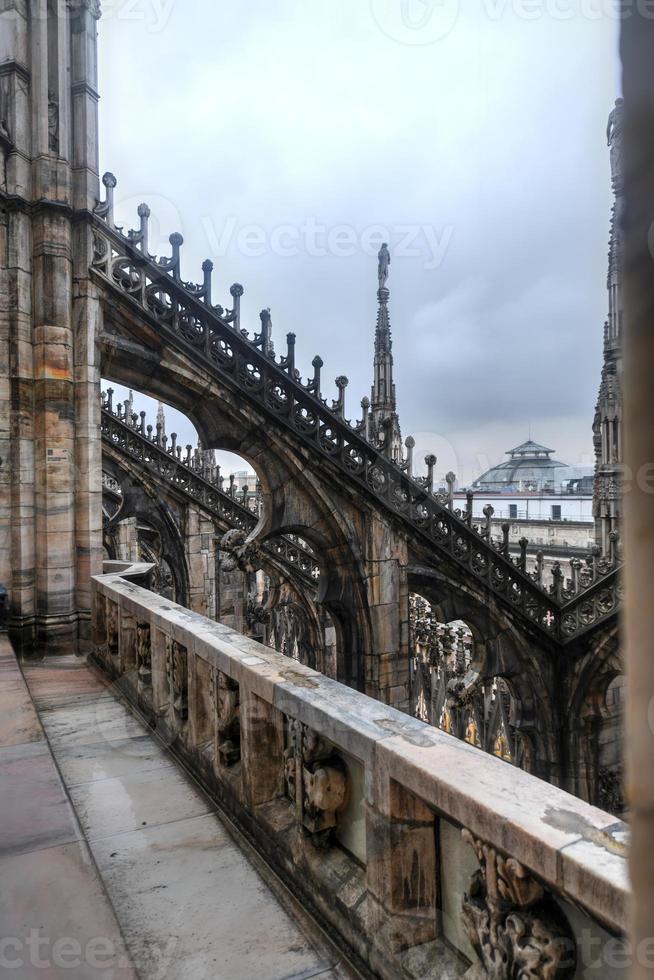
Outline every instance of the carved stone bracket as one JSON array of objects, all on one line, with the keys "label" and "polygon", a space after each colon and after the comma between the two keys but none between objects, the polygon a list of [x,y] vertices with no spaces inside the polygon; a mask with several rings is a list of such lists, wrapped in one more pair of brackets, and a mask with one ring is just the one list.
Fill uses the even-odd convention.
[{"label": "carved stone bracket", "polygon": [[577,961],[575,940],[567,920],[554,900],[545,889],[517,860],[505,857],[490,845],[479,840],[464,828],[462,838],[472,846],[480,863],[480,868],[472,877],[469,893],[464,895],[462,910],[466,933],[480,960],[480,964],[473,966],[466,976],[471,980],[563,980],[574,977]]},{"label": "carved stone bracket", "polygon": [[216,696],[217,704],[217,748],[220,764],[225,767],[230,767],[239,762],[241,757],[240,736],[240,691],[238,683],[221,671],[218,671]]}]

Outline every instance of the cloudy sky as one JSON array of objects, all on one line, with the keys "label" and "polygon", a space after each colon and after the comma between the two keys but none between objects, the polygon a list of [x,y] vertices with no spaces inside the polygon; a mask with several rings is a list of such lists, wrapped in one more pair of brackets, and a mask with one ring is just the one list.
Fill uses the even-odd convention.
[{"label": "cloudy sky", "polygon": [[[305,376],[316,352],[324,358],[324,393],[338,374],[348,375],[348,416],[359,417],[359,399],[370,390],[376,302],[376,254],[382,237],[391,244],[391,311],[398,399],[403,435],[416,435],[419,453],[437,452],[441,472],[454,468],[463,484],[531,434],[570,464],[591,463],[591,420],[601,365],[610,193],[606,120],[619,88],[616,10],[608,0],[250,0],[104,0],[100,27],[101,165],[118,176],[117,215],[129,226],[142,199],[153,209],[151,248],[166,254],[171,230],[184,233],[183,277],[200,280],[202,259],[214,260],[214,300],[228,304],[230,283],[244,283],[244,326],[257,329],[261,307],[271,307],[276,348],[283,351],[288,330],[297,333],[297,363]],[[170,418],[185,443],[192,437],[190,424]]]}]

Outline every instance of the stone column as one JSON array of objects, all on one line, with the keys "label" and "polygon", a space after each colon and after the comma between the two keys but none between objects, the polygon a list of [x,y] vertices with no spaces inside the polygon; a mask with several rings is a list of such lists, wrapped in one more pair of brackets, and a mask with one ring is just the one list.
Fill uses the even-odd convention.
[{"label": "stone column", "polygon": [[[76,602],[79,619],[80,653],[88,650],[91,613],[90,577],[102,571],[102,457],[100,427],[100,362],[97,339],[101,330],[101,311],[98,291],[87,275],[93,252],[93,235],[87,221],[73,224],[73,316],[75,432],[75,494]],[[97,22],[100,5],[92,3],[71,3],[70,28],[71,71],[71,122],[72,138],[71,155],[73,207],[78,211],[92,211],[99,196],[97,57]]]},{"label": "stone column", "polygon": [[[626,723],[627,795],[632,832],[631,875],[633,892],[632,947],[637,951],[630,975],[637,980],[654,977],[651,950],[654,927],[654,658],[651,651],[654,626],[654,414],[654,264],[652,257],[652,230],[654,219],[654,64],[654,21],[634,9],[622,22],[621,51],[624,65],[625,131],[624,143],[626,204],[624,281],[625,289],[625,457],[628,490],[625,486],[625,585],[624,634],[626,645],[627,687]],[[648,950],[646,956],[638,956],[638,950]]]},{"label": "stone column", "polygon": [[[22,650],[52,653],[86,649],[90,641],[90,575],[101,569],[101,479],[99,418],[99,366],[96,349],[100,305],[88,278],[91,234],[82,219],[97,199],[97,148],[95,47],[98,4],[90,0],[0,0],[0,106],[6,121],[0,136],[4,159],[4,183],[10,196],[3,213],[2,279],[0,283],[0,429],[8,420],[10,433],[7,476],[0,488],[0,510],[11,506],[11,539],[0,542],[0,575],[9,576],[10,625]],[[8,344],[9,358],[2,357],[3,341]]]},{"label": "stone column", "polygon": [[131,517],[119,522],[117,526],[117,537],[118,553],[117,558],[122,561],[139,562],[139,548],[137,522],[136,517]]},{"label": "stone column", "polygon": [[215,528],[213,522],[209,519],[194,505],[189,505],[186,509],[186,532],[184,536],[184,544],[189,572],[189,583],[188,606],[194,611],[210,618],[214,618],[216,592],[215,585],[216,561]]},{"label": "stone column", "polygon": [[224,552],[217,551],[218,559],[216,563],[217,568],[216,579],[216,620],[241,633],[247,633],[246,615],[248,588],[247,575],[238,568],[232,568],[229,555]]},{"label": "stone column", "polygon": [[407,573],[407,550],[406,539],[397,533],[378,516],[370,515],[367,525],[367,549],[368,559],[366,563],[368,599],[372,630],[372,649],[366,654],[365,694],[407,712],[410,706],[409,647],[409,595]]},{"label": "stone column", "polygon": [[3,286],[0,290],[0,320],[1,340],[8,357],[2,359],[2,394],[9,431],[2,469],[3,479],[0,489],[4,511],[10,509],[10,530],[3,554],[2,575],[9,592],[12,624],[20,631],[24,622],[33,628],[35,614],[34,461],[34,443],[32,329],[32,255],[30,219],[25,209],[17,204],[26,198],[30,190],[31,121],[29,93],[30,73],[29,35],[26,4],[20,0],[4,0],[0,6],[0,91],[4,130],[3,134],[4,182],[7,193],[13,195],[17,206],[3,206],[3,222],[6,235],[1,261]]}]

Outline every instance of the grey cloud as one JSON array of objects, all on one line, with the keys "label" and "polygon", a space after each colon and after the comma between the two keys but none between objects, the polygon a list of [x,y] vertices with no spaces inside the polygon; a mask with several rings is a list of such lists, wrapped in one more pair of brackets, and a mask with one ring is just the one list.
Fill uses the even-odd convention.
[{"label": "grey cloud", "polygon": [[[328,228],[349,225],[358,241],[370,226],[430,225],[438,237],[452,228],[441,264],[430,269],[427,241],[420,255],[393,258],[390,283],[397,388],[403,430],[441,433],[455,449],[462,471],[475,470],[480,452],[492,460],[523,438],[527,427],[571,462],[590,452],[592,415],[600,368],[610,196],[604,130],[618,75],[605,70],[615,59],[616,24],[612,20],[526,21],[507,15],[494,22],[473,5],[442,41],[421,48],[395,42],[377,26],[367,3],[330,0],[214,4],[189,0],[171,6],[162,30],[115,16],[100,25],[102,162],[119,176],[118,205],[125,221],[140,199],[149,199],[161,224],[162,249],[174,223],[185,235],[183,275],[198,279],[203,258],[215,258],[215,294],[226,298],[231,281],[245,284],[244,313],[250,329],[257,329],[259,309],[271,306],[277,351],[284,349],[286,331],[296,332],[298,363],[307,374],[315,352],[323,356],[325,385],[342,372],[349,376],[348,414],[354,418],[371,381],[377,263],[358,246],[350,257],[308,254],[304,236],[295,255],[285,257],[270,249],[271,234],[282,225],[300,228],[310,219]],[[267,243],[259,257],[245,255],[234,237],[214,255],[228,222],[261,226]],[[124,66],[139,64],[138,81]]]}]

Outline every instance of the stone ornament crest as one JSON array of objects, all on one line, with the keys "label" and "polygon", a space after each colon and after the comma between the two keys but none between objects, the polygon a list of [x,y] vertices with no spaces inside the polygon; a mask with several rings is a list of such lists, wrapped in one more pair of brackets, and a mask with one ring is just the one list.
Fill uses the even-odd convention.
[{"label": "stone ornament crest", "polygon": [[468,937],[480,960],[465,976],[470,980],[567,980],[575,975],[577,961],[575,940],[565,917],[551,896],[519,861],[504,856],[490,845],[476,838],[465,828],[462,832],[463,839],[471,845],[480,863],[480,868],[472,877],[469,893],[465,893],[462,907],[464,926]]}]

